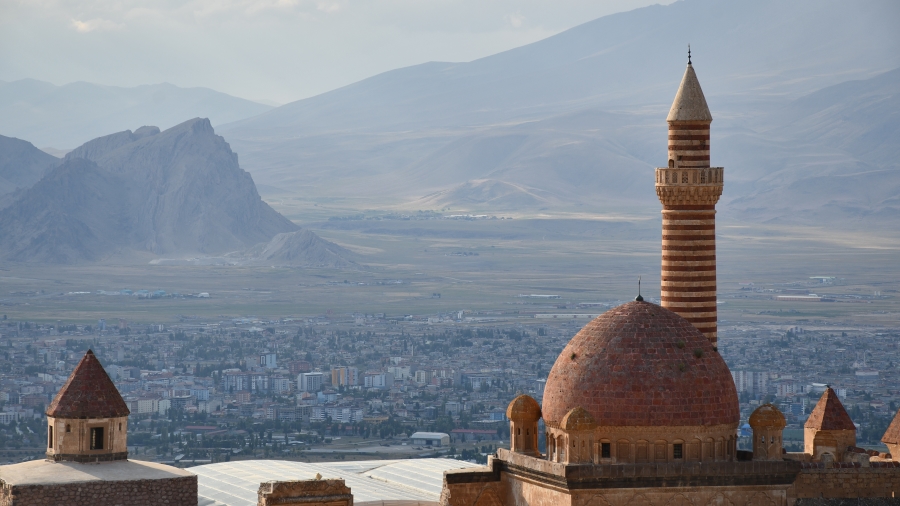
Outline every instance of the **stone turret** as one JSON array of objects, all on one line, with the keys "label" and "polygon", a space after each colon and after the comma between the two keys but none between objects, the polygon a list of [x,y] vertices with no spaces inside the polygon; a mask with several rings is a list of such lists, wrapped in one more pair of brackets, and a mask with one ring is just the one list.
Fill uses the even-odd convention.
[{"label": "stone turret", "polygon": [[899,409],[886,431],[881,440],[887,447],[894,461],[900,461],[900,411]]},{"label": "stone turret", "polygon": [[518,395],[509,405],[507,411],[507,417],[510,421],[510,437],[511,451],[532,456],[539,456],[538,445],[538,422],[541,417],[541,408],[535,399],[527,395]]},{"label": "stone turret", "polygon": [[689,53],[688,65],[668,115],[668,165],[656,170],[656,192],[663,206],[661,305],[685,318],[696,327],[716,346],[717,340],[715,217],[715,208],[723,189],[723,167],[710,167],[710,125],[713,119],[691,62]]},{"label": "stone turret", "polygon": [[96,462],[127,459],[127,426],[129,409],[108,375],[92,351],[88,350],[47,409],[48,427],[47,459],[55,461]]},{"label": "stone turret", "polygon": [[823,455],[830,454],[830,459],[836,462],[842,462],[848,447],[856,446],[856,428],[832,387],[828,387],[812,411],[804,427],[804,452],[811,455],[813,460],[817,461],[822,460]]},{"label": "stone turret", "polygon": [[594,433],[598,423],[587,410],[579,406],[572,409],[563,417],[559,429],[564,435],[566,442],[567,450],[562,461],[566,463],[593,463]]},{"label": "stone turret", "polygon": [[749,418],[749,424],[753,432],[753,460],[772,461],[783,460],[783,430],[787,424],[784,416],[776,406],[768,403],[757,408]]}]

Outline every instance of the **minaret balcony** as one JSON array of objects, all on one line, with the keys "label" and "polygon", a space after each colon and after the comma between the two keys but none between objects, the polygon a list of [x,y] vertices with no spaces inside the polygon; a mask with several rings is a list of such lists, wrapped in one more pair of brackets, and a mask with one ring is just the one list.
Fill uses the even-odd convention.
[{"label": "minaret balcony", "polygon": [[656,183],[657,187],[662,186],[717,186],[721,187],[723,184],[724,168],[719,167],[694,168],[690,167],[656,168]]},{"label": "minaret balcony", "polygon": [[656,168],[656,193],[664,206],[702,205],[715,205],[722,195],[724,170],[721,166],[708,168]]}]

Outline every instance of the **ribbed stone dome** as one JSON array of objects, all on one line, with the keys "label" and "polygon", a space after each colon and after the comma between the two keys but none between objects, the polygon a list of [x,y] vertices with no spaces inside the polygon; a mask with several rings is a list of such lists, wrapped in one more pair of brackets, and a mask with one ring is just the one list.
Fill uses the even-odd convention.
[{"label": "ribbed stone dome", "polygon": [[652,303],[635,301],[613,308],[590,322],[576,334],[558,357],[549,375],[544,393],[542,410],[545,424],[556,427],[571,409],[580,406],[586,409],[600,426],[707,426],[738,423],[740,417],[738,396],[728,367],[706,337],[689,322],[673,312]]},{"label": "ribbed stone dome", "polygon": [[785,429],[786,425],[786,420],[784,416],[777,407],[769,403],[759,406],[750,416],[748,422],[752,429],[763,428]]}]

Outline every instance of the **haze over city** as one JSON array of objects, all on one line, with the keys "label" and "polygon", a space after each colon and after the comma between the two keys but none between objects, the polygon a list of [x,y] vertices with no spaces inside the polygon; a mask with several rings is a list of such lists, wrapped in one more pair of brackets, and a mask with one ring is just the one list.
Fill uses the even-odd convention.
[{"label": "haze over city", "polygon": [[0,505],[88,502],[76,487],[88,487],[97,504],[286,504],[283,499],[363,504],[749,504],[824,505],[854,497],[890,505],[900,490],[900,269],[900,4],[892,0],[644,1],[301,0],[188,2],[14,0],[0,4],[0,476]]}]

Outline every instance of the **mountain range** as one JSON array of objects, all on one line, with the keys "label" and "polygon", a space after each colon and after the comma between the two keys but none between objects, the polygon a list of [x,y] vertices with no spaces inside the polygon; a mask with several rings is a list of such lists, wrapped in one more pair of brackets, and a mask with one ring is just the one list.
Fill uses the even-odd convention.
[{"label": "mountain range", "polygon": [[107,86],[84,82],[77,82],[59,86],[31,78],[10,82],[0,82],[0,134],[27,140],[42,148],[52,147],[64,152],[89,140],[113,132],[124,130],[136,124],[155,124],[166,128],[178,124],[191,117],[208,117],[215,126],[264,113],[272,107],[205,88],[182,88],[166,83],[133,87]]},{"label": "mountain range", "polygon": [[17,189],[30,187],[39,180],[51,169],[59,164],[59,159],[36,148],[30,142],[15,138],[0,136],[0,196],[10,193]]},{"label": "mountain range", "polygon": [[[343,249],[302,230],[262,201],[249,174],[240,168],[237,156],[220,136],[216,135],[208,119],[197,118],[163,131],[156,127],[144,127],[96,138],[72,151],[35,184],[7,195],[0,216],[0,257],[8,261],[59,264],[97,261],[114,257],[177,255],[214,255],[257,248],[263,252],[250,256],[270,262],[302,263],[308,248],[314,256],[308,263],[340,264],[339,260],[324,257],[323,249],[339,255]],[[29,145],[30,155],[36,155],[34,147]]]},{"label": "mountain range", "polygon": [[[896,157],[892,156],[899,130],[895,119],[900,107],[893,69],[900,67],[899,4],[891,0],[753,1],[682,0],[600,18],[538,42],[468,63],[428,63],[389,72],[219,128],[259,183],[312,200],[320,196],[368,199],[365,205],[486,211],[550,209],[656,213],[651,171],[666,160],[666,114],[683,72],[688,41],[694,50],[694,64],[713,112],[712,163],[726,167],[725,201],[731,218],[768,221],[803,220],[825,210],[836,226],[859,226],[860,220],[880,226],[897,226],[881,219],[894,211],[892,200],[883,195],[895,187]],[[799,188],[803,193],[794,200],[784,195]],[[820,177],[838,178],[824,184]]]}]

